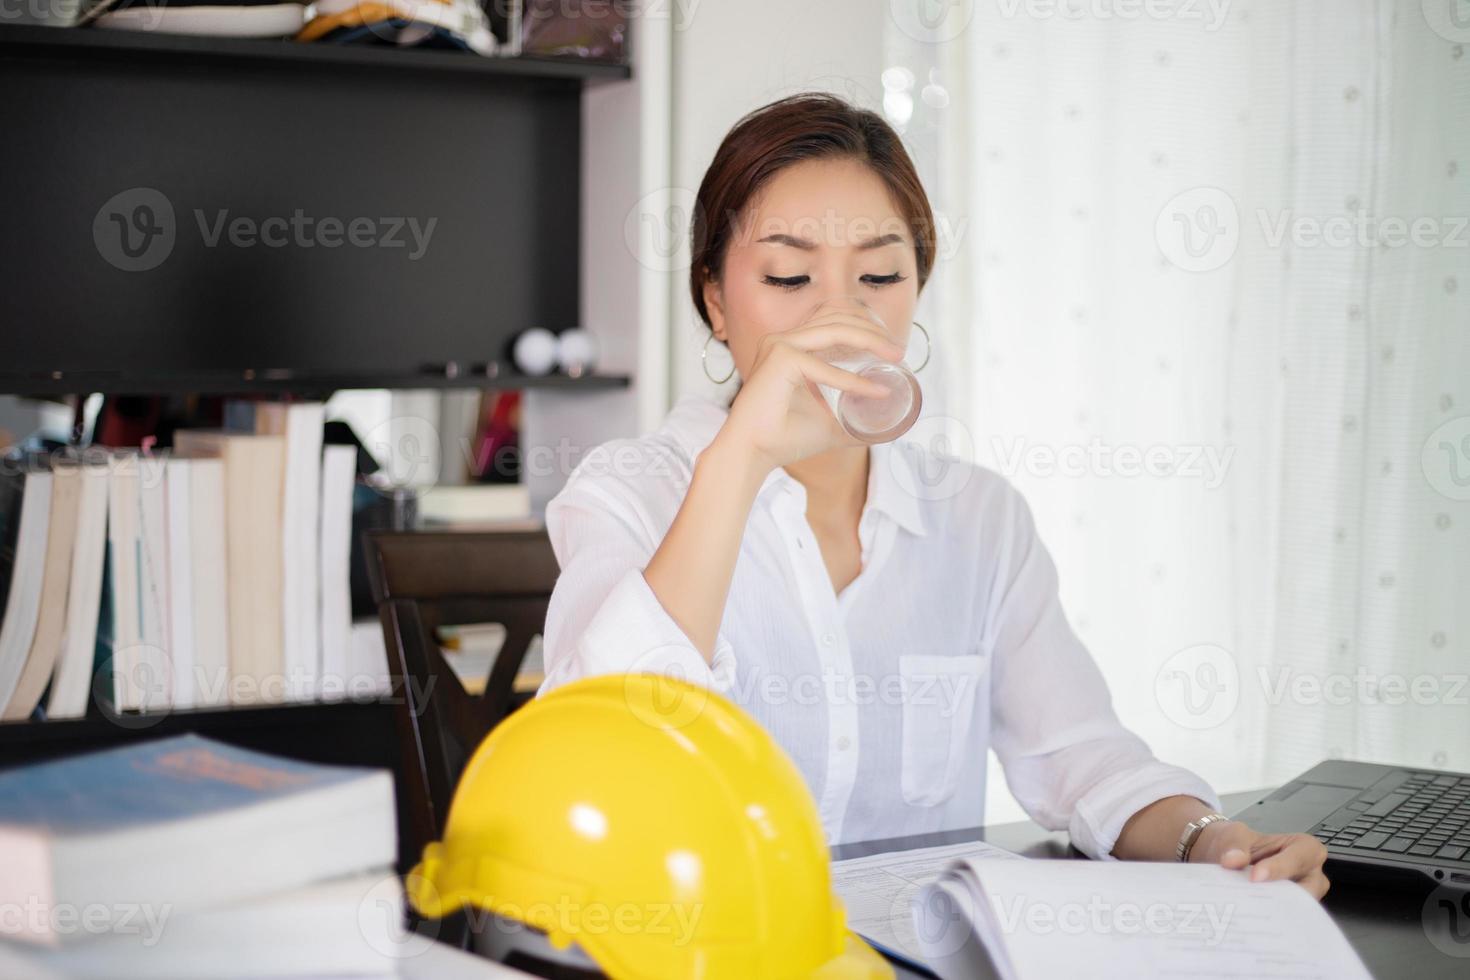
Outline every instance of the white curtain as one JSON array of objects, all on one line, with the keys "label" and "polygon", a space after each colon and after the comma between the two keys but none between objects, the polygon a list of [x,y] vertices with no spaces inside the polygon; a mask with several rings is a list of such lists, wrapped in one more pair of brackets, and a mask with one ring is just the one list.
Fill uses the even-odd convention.
[{"label": "white curtain", "polygon": [[[1059,565],[1070,619],[1109,677],[1118,713],[1167,760],[1193,767],[1223,791],[1266,786],[1331,756],[1470,770],[1470,226],[1470,0],[978,0],[974,3],[892,0],[883,109],[902,129],[941,214],[940,266],[920,308],[938,342],[928,385],[930,422],[919,438],[944,438],[1011,477],[1027,496]],[[1017,812],[993,773],[992,820]]]}]

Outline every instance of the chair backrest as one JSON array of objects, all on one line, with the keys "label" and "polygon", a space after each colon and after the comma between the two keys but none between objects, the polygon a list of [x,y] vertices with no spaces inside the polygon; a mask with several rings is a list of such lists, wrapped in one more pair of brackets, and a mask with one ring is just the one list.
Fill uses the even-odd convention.
[{"label": "chair backrest", "polygon": [[[406,801],[411,826],[403,828],[405,849],[416,856],[428,842],[441,838],[454,787],[471,753],[495,725],[526,699],[516,697],[513,687],[532,639],[542,631],[558,568],[545,530],[471,532],[371,530],[365,534],[369,578],[387,643],[397,725],[402,750]],[[442,654],[435,631],[442,625],[496,622],[506,626],[505,640],[491,667],[482,694],[469,694]]]}]

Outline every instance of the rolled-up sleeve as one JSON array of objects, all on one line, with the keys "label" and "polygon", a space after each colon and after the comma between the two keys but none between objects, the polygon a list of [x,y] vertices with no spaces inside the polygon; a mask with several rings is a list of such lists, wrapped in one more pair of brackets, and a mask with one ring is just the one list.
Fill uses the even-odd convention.
[{"label": "rolled-up sleeve", "polygon": [[1175,795],[1191,796],[1218,810],[1220,803],[1213,789],[1193,772],[1158,761],[1143,741],[1121,725],[1113,709],[1106,684],[1094,660],[1072,630],[1060,605],[1056,567],[1037,533],[1028,505],[1008,483],[998,505],[998,571],[990,589],[986,644],[993,657],[992,709],[994,721],[992,743],[1011,791],[1032,818],[1050,830],[1067,830],[1075,846],[1090,857],[1108,859],[1127,820],[1153,802]]},{"label": "rolled-up sleeve", "polygon": [[661,541],[662,531],[651,527],[627,489],[613,477],[575,473],[566,486],[548,505],[544,520],[560,569],[550,602],[543,638],[546,675],[538,694],[583,677],[615,673],[650,672],[674,676],[719,691],[728,691],[734,683],[735,652],[721,629],[711,663],[707,663],[698,648],[668,614],[642,573]]}]

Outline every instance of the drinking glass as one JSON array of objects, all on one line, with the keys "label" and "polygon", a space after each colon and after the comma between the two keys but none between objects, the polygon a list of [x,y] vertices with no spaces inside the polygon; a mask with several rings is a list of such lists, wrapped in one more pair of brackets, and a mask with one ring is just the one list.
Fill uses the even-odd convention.
[{"label": "drinking glass", "polygon": [[[835,366],[881,385],[887,391],[883,396],[871,397],[819,384],[818,388],[843,429],[859,441],[870,444],[889,442],[902,436],[916,421],[922,406],[922,391],[916,375],[905,364],[889,362],[868,351],[842,345],[816,352],[818,356]],[[820,304],[853,308],[869,319],[887,336],[892,336],[882,318],[859,297],[850,296]]]}]

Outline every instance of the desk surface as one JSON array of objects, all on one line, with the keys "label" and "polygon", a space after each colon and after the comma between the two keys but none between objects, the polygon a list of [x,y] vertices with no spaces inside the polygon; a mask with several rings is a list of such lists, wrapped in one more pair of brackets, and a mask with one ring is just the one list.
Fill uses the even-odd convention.
[{"label": "desk surface", "polygon": [[[1386,885],[1380,880],[1336,876],[1323,904],[1375,978],[1411,977],[1415,980],[1463,980],[1470,975],[1470,957],[1451,957],[1430,942],[1421,920],[1425,900],[1434,888],[1427,878],[1421,886],[1411,878],[1400,884]],[[1082,859],[1082,855],[1070,847],[1066,833],[1047,831],[1031,821],[886,840],[846,844],[833,847],[833,859],[840,860],[875,854],[981,840],[1033,859]],[[1225,813],[1236,814],[1263,796],[1261,792],[1228,794],[1221,799]],[[900,977],[915,976],[901,971]]]}]

